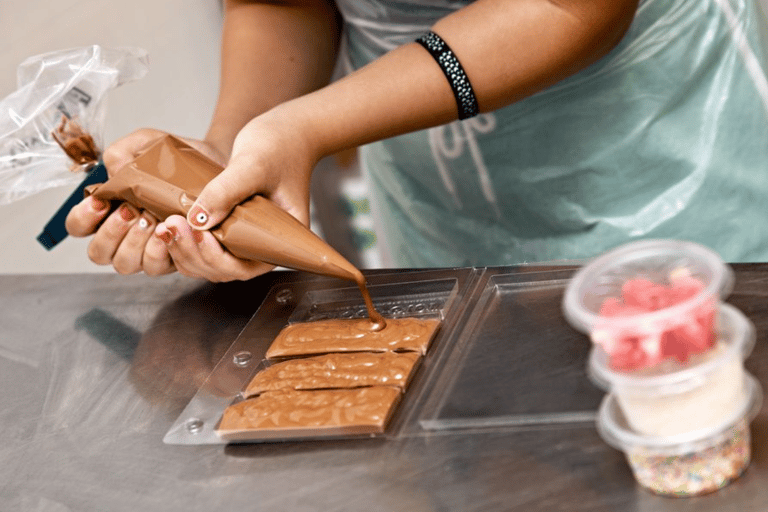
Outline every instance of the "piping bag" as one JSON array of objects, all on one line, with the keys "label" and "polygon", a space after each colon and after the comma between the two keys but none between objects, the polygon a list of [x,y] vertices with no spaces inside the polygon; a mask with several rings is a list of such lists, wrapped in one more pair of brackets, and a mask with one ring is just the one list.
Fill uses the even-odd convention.
[{"label": "piping bag", "polygon": [[[263,196],[256,195],[234,208],[228,217],[210,231],[228,251],[239,258],[260,261],[275,265],[354,281],[361,290],[374,330],[382,329],[386,323],[374,307],[362,273],[329,245],[297,219]],[[146,210],[161,221],[174,214],[185,216],[203,187],[223,170],[221,166],[176,137],[165,135],[141,150],[137,156],[103,183],[86,185],[83,194],[110,201],[126,201],[138,208]],[[65,140],[62,144],[66,151],[67,144]]]}]

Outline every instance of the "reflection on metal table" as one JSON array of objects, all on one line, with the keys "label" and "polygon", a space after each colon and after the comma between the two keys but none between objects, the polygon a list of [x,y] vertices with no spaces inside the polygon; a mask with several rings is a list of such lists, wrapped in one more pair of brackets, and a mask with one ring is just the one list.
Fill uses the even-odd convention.
[{"label": "reflection on metal table", "polygon": [[[458,269],[368,271],[367,275],[377,307],[400,308],[406,295],[412,307],[440,311],[444,320],[439,340],[414,381],[414,388],[384,437],[316,440],[227,445],[183,441],[206,427],[180,432],[188,413],[214,381],[218,390],[238,390],[249,374],[221,369],[248,342],[251,355],[291,318],[346,304],[350,284],[299,272],[274,272],[245,283],[207,284],[177,276],[61,275],[0,275],[0,381],[3,393],[0,397],[0,510],[19,511],[159,510],[380,511],[677,511],[768,511],[768,420],[764,406],[752,424],[753,461],[743,476],[722,490],[703,497],[675,499],[656,496],[637,486],[622,453],[608,446],[596,433],[594,418],[603,393],[586,377],[589,340],[568,326],[559,306],[571,268],[526,266]],[[766,387],[768,382],[768,264],[736,264],[736,288],[727,301],[744,311],[757,327],[757,343],[745,366]]]}]

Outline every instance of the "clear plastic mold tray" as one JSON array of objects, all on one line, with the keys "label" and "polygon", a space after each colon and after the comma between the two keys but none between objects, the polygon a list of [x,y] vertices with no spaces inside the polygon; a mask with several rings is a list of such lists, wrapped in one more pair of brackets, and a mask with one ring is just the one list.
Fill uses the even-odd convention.
[{"label": "clear plastic mold tray", "polygon": [[421,406],[419,424],[425,430],[443,430],[497,428],[594,422],[603,392],[595,388],[584,373],[590,345],[588,339],[570,327],[564,320],[560,306],[564,289],[575,269],[570,268],[549,268],[521,267],[513,272],[489,269],[477,287],[474,303],[466,321],[455,337],[453,350],[444,363],[431,395]]},{"label": "clear plastic mold tray", "polygon": [[[242,399],[242,392],[255,374],[271,363],[265,359],[265,353],[282,328],[292,323],[335,318],[364,318],[368,314],[360,290],[353,284],[330,279],[301,281],[274,285],[260,307],[165,436],[164,442],[168,444],[226,444],[215,429],[226,407]],[[384,432],[375,436],[390,436],[399,434],[414,402],[424,390],[426,381],[447,345],[446,339],[453,330],[467,302],[465,295],[472,286],[478,271],[468,268],[448,271],[411,271],[393,274],[372,275],[368,279],[368,286],[374,305],[386,318],[409,317],[427,317],[441,319],[441,325],[406,390]],[[269,442],[282,440],[271,436],[262,438],[255,433],[245,442]],[[300,439],[322,439],[354,436],[340,436],[319,432]]]}]

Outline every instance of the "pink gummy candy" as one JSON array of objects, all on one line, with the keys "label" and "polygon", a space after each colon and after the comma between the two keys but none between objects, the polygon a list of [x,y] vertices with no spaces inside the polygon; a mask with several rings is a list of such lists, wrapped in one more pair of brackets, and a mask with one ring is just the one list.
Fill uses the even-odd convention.
[{"label": "pink gummy candy", "polygon": [[[609,324],[603,327],[603,340],[601,344],[609,354],[611,366],[617,369],[628,370],[651,366],[665,359],[673,357],[684,362],[692,355],[712,348],[715,341],[714,325],[715,309],[714,300],[710,300],[679,318],[650,327],[647,322],[633,329],[627,326],[612,329]],[[685,272],[678,272],[670,276],[670,285],[662,285],[643,278],[630,279],[622,285],[620,298],[612,297],[605,299],[600,308],[600,315],[607,318],[630,317],[661,310],[681,303],[699,294],[704,288],[704,283]]]}]

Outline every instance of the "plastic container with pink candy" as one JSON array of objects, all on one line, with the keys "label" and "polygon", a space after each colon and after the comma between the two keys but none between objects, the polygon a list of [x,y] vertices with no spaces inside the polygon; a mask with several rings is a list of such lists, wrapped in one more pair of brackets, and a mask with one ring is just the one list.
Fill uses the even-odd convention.
[{"label": "plastic container with pink candy", "polygon": [[[634,440],[632,446],[665,446],[682,436],[687,440],[685,446],[703,446],[712,435],[724,428],[723,418],[732,424],[750,420],[748,404],[756,398],[743,364],[753,347],[755,339],[754,327],[741,311],[724,302],[733,287],[733,272],[715,252],[695,243],[673,240],[646,240],[621,246],[593,260],[576,273],[566,289],[563,301],[564,313],[571,325],[589,335],[593,342],[587,371],[597,385],[610,393],[605,399],[624,422],[624,432]],[[648,479],[638,478],[640,483],[658,493],[685,496],[713,490],[723,483],[676,484],[674,492],[648,485]],[[598,421],[599,432],[616,447],[616,430],[604,424],[614,416],[602,413]],[[625,451],[630,462],[637,456],[628,447]],[[714,468],[719,462],[714,454],[709,461]],[[702,449],[702,457],[707,460],[706,453],[716,453]]]}]

